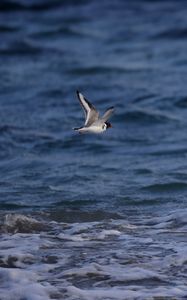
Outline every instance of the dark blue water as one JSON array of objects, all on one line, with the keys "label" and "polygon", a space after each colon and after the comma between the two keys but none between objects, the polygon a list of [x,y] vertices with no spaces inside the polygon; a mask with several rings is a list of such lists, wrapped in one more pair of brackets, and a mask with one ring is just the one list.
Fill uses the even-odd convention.
[{"label": "dark blue water", "polygon": [[[0,1],[0,195],[2,246],[0,253],[0,266],[2,281],[0,285],[1,299],[67,299],[155,299],[161,297],[171,299],[185,299],[187,292],[186,284],[187,238],[187,88],[186,80],[187,76],[187,1],[121,1],[98,1],[18,0],[12,1]],[[79,135],[71,129],[84,124],[84,115],[74,92],[78,89],[103,113],[109,106],[115,106],[115,114],[111,119],[113,127],[102,135]],[[18,278],[27,278],[25,290]],[[8,290],[3,281],[9,282]],[[31,289],[36,286],[36,293]]]}]

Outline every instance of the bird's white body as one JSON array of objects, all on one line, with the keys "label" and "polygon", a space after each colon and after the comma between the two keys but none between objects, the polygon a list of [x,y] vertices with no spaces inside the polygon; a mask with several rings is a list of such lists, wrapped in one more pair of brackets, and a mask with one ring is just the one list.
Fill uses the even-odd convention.
[{"label": "bird's white body", "polygon": [[110,107],[104,114],[101,118],[99,118],[99,114],[93,105],[87,100],[85,98],[81,93],[77,91],[77,95],[81,105],[83,107],[85,114],[86,118],[84,126],[78,128],[74,128],[74,130],[78,131],[80,133],[96,133],[94,134],[103,133],[107,128],[111,127],[111,124],[108,122],[107,121],[113,112],[114,111],[114,107]]},{"label": "bird's white body", "polygon": [[87,127],[82,127],[75,130],[79,131],[79,133],[103,133],[105,130],[106,132],[107,126],[108,125],[104,124],[101,126],[100,122],[98,125],[97,123],[97,121],[94,125],[94,122],[91,126]]}]

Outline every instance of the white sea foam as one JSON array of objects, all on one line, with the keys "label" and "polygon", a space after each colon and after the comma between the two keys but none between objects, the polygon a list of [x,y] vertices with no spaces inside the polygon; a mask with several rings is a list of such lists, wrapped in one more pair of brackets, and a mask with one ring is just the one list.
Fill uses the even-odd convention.
[{"label": "white sea foam", "polygon": [[115,299],[119,300],[130,299],[134,299],[139,296],[140,296],[140,293],[139,292],[128,290],[130,291],[125,291],[124,289],[116,288],[96,289],[90,289],[85,290],[78,288],[74,286],[69,286],[67,289],[70,299],[72,299],[74,298],[71,298],[72,296],[75,297],[74,299],[91,300],[108,299]]},{"label": "white sea foam", "polygon": [[169,266],[179,266],[181,267],[187,263],[187,243],[185,242],[186,243],[182,242],[184,243],[175,243],[172,247],[173,253],[168,256],[165,261]]},{"label": "white sea foam", "polygon": [[120,266],[116,264],[110,265],[101,265],[94,263],[90,264],[81,268],[74,268],[64,272],[63,274],[67,276],[89,276],[90,274],[95,275],[106,276],[108,279],[108,281],[118,282],[117,281],[123,282],[134,281],[154,278],[152,279],[164,280],[165,278],[164,276],[157,273],[151,270],[146,269],[144,268],[136,267]]},{"label": "white sea foam", "polygon": [[109,236],[120,236],[121,234],[122,233],[118,230],[114,230],[110,229],[112,230],[102,230],[99,234],[97,238],[101,240],[102,240]]},{"label": "white sea foam", "polygon": [[77,242],[81,242],[89,239],[85,236],[84,238],[83,234],[80,234],[79,236],[79,234],[71,236],[71,235],[63,233],[60,233],[58,236],[59,239],[72,241]]},{"label": "white sea foam", "polygon": [[0,267],[0,290],[1,300],[13,300],[11,299],[18,300],[22,299],[37,300],[50,299],[50,293],[54,289],[48,284],[47,286],[41,283],[42,278],[39,274],[49,270],[49,266],[44,264],[43,265],[38,263],[36,254],[39,250],[42,243],[39,234],[20,234],[19,233],[9,236],[4,234],[1,241],[0,258],[1,256],[1,266],[5,265],[7,268]]},{"label": "white sea foam", "polygon": [[22,299],[35,300],[45,300],[50,299],[50,295],[54,290],[53,286],[47,285],[43,285],[42,283],[38,283],[40,279],[37,273],[30,271],[17,269],[13,269],[9,268],[9,269],[0,268],[0,296],[1,300],[18,300]]},{"label": "white sea foam", "polygon": [[99,223],[98,222],[94,222],[89,224],[80,224],[82,225],[76,224],[78,223],[72,225],[71,228],[69,228],[62,233],[61,232],[58,236],[59,239],[62,239],[72,241],[78,241],[76,242],[84,241],[99,240],[103,240],[107,237],[112,236],[119,236],[123,233],[121,231],[114,229],[103,229],[98,226]]},{"label": "white sea foam", "polygon": [[[5,224],[11,224],[11,234],[4,231],[0,238],[1,245],[0,250],[0,300],[19,300],[23,299],[30,300],[56,299],[77,300],[94,300],[154,299],[154,297],[166,297],[186,298],[187,290],[185,279],[185,267],[187,260],[186,234],[180,231],[185,225],[185,213],[183,211],[180,219],[180,210],[175,221],[173,213],[168,216],[155,217],[153,222],[144,220],[130,224],[125,220],[112,220],[97,222],[74,223],[69,224],[54,222],[50,222],[49,231],[36,233],[31,227],[31,232],[23,233],[21,228],[17,224],[26,219],[27,231],[30,227],[29,222],[34,223],[36,219],[19,215],[12,217],[5,218]],[[13,231],[15,226],[19,232]],[[177,228],[173,227],[177,223]]]},{"label": "white sea foam", "polygon": [[144,224],[152,227],[153,228],[159,229],[161,228],[166,229],[171,228],[174,224],[183,225],[187,223],[187,209],[182,209],[184,210],[179,209],[178,210],[170,212],[168,215],[153,217],[149,220],[142,220],[142,224]]},{"label": "white sea foam", "polygon": [[[46,246],[53,244],[49,241],[41,238],[41,234],[27,233],[17,233],[13,234],[3,234],[2,233],[0,243],[0,300],[19,300],[23,299],[34,300],[44,300],[50,299],[50,295],[55,289],[48,283],[44,283],[44,274],[52,268],[52,264],[42,263],[42,258],[39,254],[42,248],[46,249]],[[4,227],[11,227],[14,232],[14,225],[17,229],[17,224],[24,220],[25,223],[31,222],[29,226],[34,223],[38,223],[32,218],[28,218],[21,215],[16,215],[13,217],[9,215],[5,220]]]},{"label": "white sea foam", "polygon": [[153,300],[157,297],[159,298],[178,297],[179,300],[181,296],[182,297],[185,297],[187,294],[187,290],[186,286],[182,285],[178,287],[172,287],[169,289],[162,287],[148,289],[137,287],[139,286],[134,286],[130,289],[127,287],[119,288],[113,287],[109,288],[85,289],[81,289],[74,286],[68,286],[67,289],[68,295],[70,300],[74,299],[93,300],[123,300],[127,299],[129,300],[138,299],[142,300],[146,299]]}]

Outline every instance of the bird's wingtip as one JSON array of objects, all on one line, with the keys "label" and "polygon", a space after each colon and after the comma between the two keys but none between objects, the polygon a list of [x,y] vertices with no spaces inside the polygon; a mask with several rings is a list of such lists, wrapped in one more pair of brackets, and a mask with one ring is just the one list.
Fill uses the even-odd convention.
[{"label": "bird's wingtip", "polygon": [[115,107],[113,106],[112,106],[108,108],[108,110],[112,110],[115,111]]}]

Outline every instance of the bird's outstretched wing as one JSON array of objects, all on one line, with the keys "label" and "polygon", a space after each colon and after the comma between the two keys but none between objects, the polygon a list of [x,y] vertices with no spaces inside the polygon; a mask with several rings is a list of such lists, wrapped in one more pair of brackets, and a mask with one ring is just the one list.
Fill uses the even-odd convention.
[{"label": "bird's outstretched wing", "polygon": [[94,122],[98,120],[99,116],[99,114],[93,105],[78,91],[77,90],[77,95],[82,107],[83,107],[83,109],[85,113],[86,120],[85,121],[85,127],[87,127],[94,123]]},{"label": "bird's outstretched wing", "polygon": [[108,108],[104,114],[101,119],[105,122],[110,118],[114,111],[114,107],[109,107],[111,108]]}]

